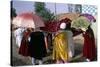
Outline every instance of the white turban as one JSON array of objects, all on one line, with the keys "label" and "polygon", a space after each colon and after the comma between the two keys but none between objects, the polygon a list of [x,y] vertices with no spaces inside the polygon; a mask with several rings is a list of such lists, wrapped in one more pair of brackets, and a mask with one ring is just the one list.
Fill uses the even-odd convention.
[{"label": "white turban", "polygon": [[65,29],[66,27],[66,22],[65,24],[64,22],[60,24],[60,29]]}]

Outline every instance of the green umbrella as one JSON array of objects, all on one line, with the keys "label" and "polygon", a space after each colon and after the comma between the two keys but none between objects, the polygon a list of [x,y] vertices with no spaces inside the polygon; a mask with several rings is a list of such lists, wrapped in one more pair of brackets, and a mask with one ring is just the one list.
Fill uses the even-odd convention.
[{"label": "green umbrella", "polygon": [[90,24],[90,22],[86,17],[82,17],[82,16],[78,18],[77,19],[72,21],[71,27],[73,27],[77,29],[79,29],[83,28],[87,29]]}]

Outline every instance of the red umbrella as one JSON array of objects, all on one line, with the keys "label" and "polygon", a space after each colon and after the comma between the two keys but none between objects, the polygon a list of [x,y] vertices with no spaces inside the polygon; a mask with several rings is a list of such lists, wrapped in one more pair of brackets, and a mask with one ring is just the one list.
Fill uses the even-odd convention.
[{"label": "red umbrella", "polygon": [[16,25],[14,26],[23,27],[27,27],[25,28],[31,27],[31,28],[44,27],[45,26],[44,23],[40,17],[35,14],[31,13],[23,13],[14,18],[12,24]]},{"label": "red umbrella", "polygon": [[43,30],[47,32],[56,32],[57,30],[57,23],[59,22],[55,21],[50,21],[52,22],[48,21],[50,22],[45,22],[45,27],[41,27],[41,30]]},{"label": "red umbrella", "polygon": [[66,19],[62,19],[61,21],[50,21],[52,22],[48,21],[50,22],[45,22],[45,27],[42,27],[41,29],[48,32],[55,32],[59,30],[60,28],[59,27],[62,22],[65,22],[67,25],[70,21],[71,23],[71,20],[67,18],[64,18]]}]

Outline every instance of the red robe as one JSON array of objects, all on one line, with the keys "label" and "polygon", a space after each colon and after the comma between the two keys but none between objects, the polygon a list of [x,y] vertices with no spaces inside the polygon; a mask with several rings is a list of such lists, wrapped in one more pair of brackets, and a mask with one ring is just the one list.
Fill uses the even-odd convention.
[{"label": "red robe", "polygon": [[30,32],[24,32],[23,39],[22,37],[21,45],[19,49],[19,54],[25,56],[29,56],[30,55],[29,48],[28,37],[30,34]]},{"label": "red robe", "polygon": [[83,34],[84,40],[83,53],[83,57],[90,59],[90,61],[93,61],[94,60],[96,56],[96,52],[95,41],[94,37],[92,36],[91,35],[89,32],[85,32],[85,34]]}]

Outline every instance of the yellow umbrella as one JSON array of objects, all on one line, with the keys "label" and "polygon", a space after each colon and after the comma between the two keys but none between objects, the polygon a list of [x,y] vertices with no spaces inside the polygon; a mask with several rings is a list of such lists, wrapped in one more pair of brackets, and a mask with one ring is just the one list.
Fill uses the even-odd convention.
[{"label": "yellow umbrella", "polygon": [[70,20],[74,20],[77,19],[80,15],[80,13],[65,13],[57,15],[57,18],[60,22],[62,19],[69,18]]}]

